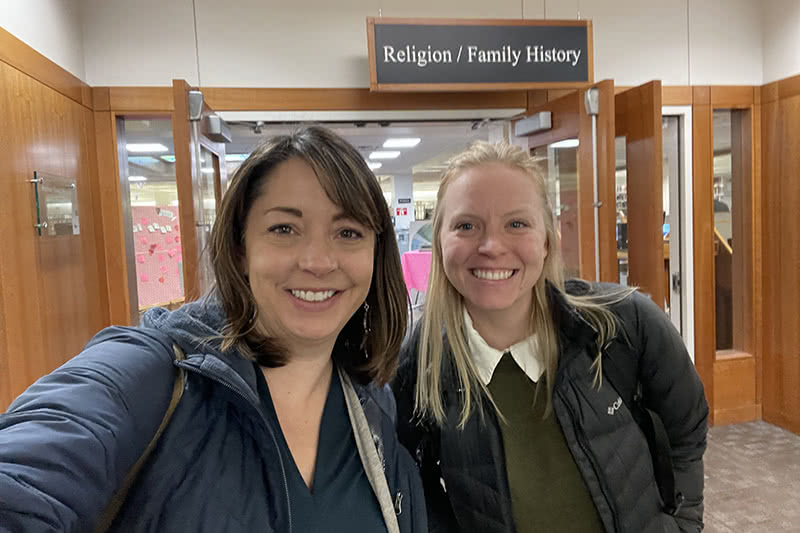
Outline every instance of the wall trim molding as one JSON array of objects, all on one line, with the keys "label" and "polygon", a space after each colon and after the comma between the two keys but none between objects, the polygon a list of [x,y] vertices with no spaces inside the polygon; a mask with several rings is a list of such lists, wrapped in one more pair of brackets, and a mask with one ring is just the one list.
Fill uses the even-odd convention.
[{"label": "wall trim molding", "polygon": [[93,107],[91,88],[87,84],[4,29],[0,27],[0,60],[72,100],[90,109]]}]

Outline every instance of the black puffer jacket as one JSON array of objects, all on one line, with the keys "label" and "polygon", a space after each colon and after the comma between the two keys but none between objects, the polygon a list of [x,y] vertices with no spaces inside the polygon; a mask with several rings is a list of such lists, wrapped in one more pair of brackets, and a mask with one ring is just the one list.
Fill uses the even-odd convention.
[{"label": "black puffer jacket", "polygon": [[[549,297],[560,337],[560,357],[553,395],[553,409],[607,532],[701,531],[703,524],[703,456],[706,446],[708,408],[702,385],[680,337],[661,309],[645,296],[637,293],[612,306],[623,327],[614,342],[627,335],[632,349],[625,349],[631,368],[637,368],[645,406],[661,416],[671,444],[676,490],[682,493],[686,500],[674,516],[665,513],[654,475],[647,441],[625,404],[617,410],[608,410],[620,397],[606,378],[599,389],[592,384],[595,331],[566,301],[560,292],[549,286]],[[440,429],[430,422],[413,420],[417,352],[421,327],[417,327],[405,348],[399,372],[393,387],[397,400],[400,439],[419,462],[427,496],[430,531],[515,532],[501,433],[494,412],[488,408],[484,424],[476,414],[462,431],[456,428],[460,407],[453,373],[446,369],[443,386],[447,415],[446,424]],[[592,285],[578,281],[567,282],[568,293],[603,292],[619,287],[610,284]]]}]

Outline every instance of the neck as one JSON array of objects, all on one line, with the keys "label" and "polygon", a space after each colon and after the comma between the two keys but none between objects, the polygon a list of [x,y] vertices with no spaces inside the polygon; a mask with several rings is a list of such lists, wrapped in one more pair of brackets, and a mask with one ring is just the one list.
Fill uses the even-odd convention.
[{"label": "neck", "polygon": [[498,350],[504,350],[525,339],[531,335],[530,324],[530,308],[521,313],[520,310],[514,309],[487,312],[474,310],[467,308],[473,323],[473,326],[489,346]]},{"label": "neck", "polygon": [[290,350],[287,363],[280,367],[271,368],[263,367],[262,371],[269,386],[271,395],[274,401],[279,402],[289,401],[302,403],[308,401],[316,392],[327,391],[330,384],[333,366],[331,347],[313,347],[300,350]]}]

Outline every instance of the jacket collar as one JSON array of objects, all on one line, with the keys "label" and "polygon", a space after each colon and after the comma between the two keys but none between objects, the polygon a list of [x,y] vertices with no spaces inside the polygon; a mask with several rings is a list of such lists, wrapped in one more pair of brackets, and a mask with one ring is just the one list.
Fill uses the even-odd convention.
[{"label": "jacket collar", "polygon": [[594,343],[599,332],[582,316],[578,310],[567,301],[565,293],[572,295],[584,295],[591,292],[592,286],[587,282],[580,280],[567,280],[565,284],[565,292],[561,291],[550,282],[546,281],[546,290],[554,321],[561,345],[565,347],[573,345],[584,346]]}]

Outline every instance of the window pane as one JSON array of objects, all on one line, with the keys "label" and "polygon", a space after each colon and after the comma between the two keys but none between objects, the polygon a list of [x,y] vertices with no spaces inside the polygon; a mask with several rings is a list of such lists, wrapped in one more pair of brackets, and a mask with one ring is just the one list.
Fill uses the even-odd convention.
[{"label": "window pane", "polygon": [[749,206],[751,177],[750,131],[748,111],[716,110],[713,115],[714,141],[714,176],[713,185],[715,298],[716,344],[717,350],[733,350],[746,352],[750,350],[751,289],[752,277],[749,271],[752,259],[748,246],[751,241],[749,217],[751,213]]},{"label": "window pane", "polygon": [[533,156],[539,159],[541,167],[545,175],[549,198],[556,222],[556,231],[560,234],[562,256],[567,277],[579,277],[580,273],[579,250],[577,153],[578,149],[578,139],[568,139],[544,146],[533,149]]},{"label": "window pane", "polygon": [[171,118],[155,118],[125,117],[122,132],[126,143],[127,171],[135,263],[139,314],[154,306],[176,307],[183,302],[183,276],[177,188]]},{"label": "window pane", "polygon": [[616,227],[617,259],[620,284],[627,286],[628,282],[629,267],[628,256],[628,231],[627,184],[626,136],[620,136],[615,139],[615,187],[616,209]]}]

